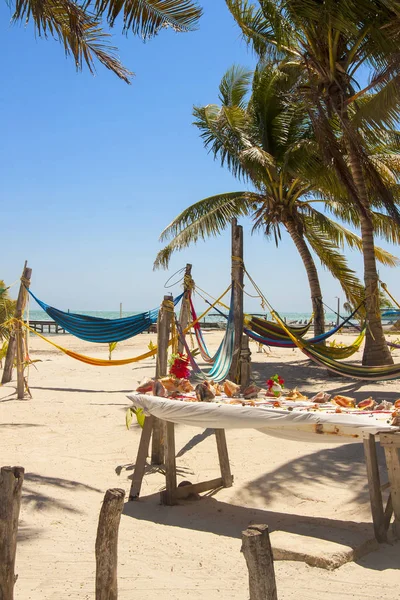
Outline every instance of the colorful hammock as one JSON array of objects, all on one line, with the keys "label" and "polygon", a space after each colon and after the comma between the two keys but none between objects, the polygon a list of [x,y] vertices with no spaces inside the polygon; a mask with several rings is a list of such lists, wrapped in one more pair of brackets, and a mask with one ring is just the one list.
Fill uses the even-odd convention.
[{"label": "colorful hammock", "polygon": [[[180,339],[184,347],[192,368],[195,379],[219,382],[224,380],[228,376],[232,363],[235,339],[233,309],[233,292],[231,292],[230,310],[227,319],[227,326],[224,337],[213,359],[214,363],[212,368],[208,372],[204,372],[199,366],[195,360],[192,354],[184,336],[177,323],[178,330],[180,333]],[[194,320],[195,325],[201,319],[200,318]],[[211,305],[207,311],[211,309],[213,305]]]},{"label": "colorful hammock", "polygon": [[[291,339],[281,340],[277,340],[273,338],[266,337],[259,333],[259,328],[254,329],[253,324],[253,318],[245,319],[246,325],[249,325],[243,330],[247,335],[259,343],[273,347],[290,348],[295,348],[296,344]],[[319,344],[338,332],[343,326],[351,320],[363,304],[362,302],[352,313],[339,324],[325,333],[306,340],[308,344]],[[294,333],[293,329],[287,327],[287,331],[292,333],[296,338],[301,337]],[[280,317],[280,321],[283,322],[283,321]]]},{"label": "colorful hammock", "polygon": [[[364,339],[366,331],[366,327],[364,327],[359,334],[355,341],[351,345],[342,347],[338,346],[324,346],[322,345],[318,346],[318,352],[322,355],[333,359],[340,360],[351,356],[358,351]],[[272,345],[276,347],[295,348],[296,344],[293,342],[287,342],[284,346],[281,344],[272,343],[269,341],[248,329],[244,329],[244,331],[250,338],[263,345]],[[313,348],[315,344],[312,343],[312,339],[308,340],[303,340],[304,346],[308,348]]]},{"label": "colorful hammock", "polygon": [[[50,340],[33,329],[28,324],[21,320],[17,321],[25,328],[65,354],[75,359],[90,365],[97,366],[105,366],[109,367],[114,366],[121,366],[137,362],[156,355],[157,353],[157,347],[155,347],[150,351],[136,357],[123,359],[108,360],[91,357],[74,352],[63,347]],[[214,308],[215,304],[213,304],[203,312],[203,314],[198,317],[199,320],[205,317],[212,308]],[[185,329],[183,333],[187,333],[196,323],[190,323]],[[216,302],[216,303],[224,297],[229,290],[230,286],[229,286]],[[169,347],[175,341],[175,337],[169,341]],[[12,319],[13,323],[18,320]]]},{"label": "colorful hammock", "polygon": [[[102,343],[119,342],[131,338],[148,329],[152,324],[156,323],[159,310],[158,308],[129,317],[117,319],[107,319],[86,315],[65,312],[50,306],[37,298],[29,288],[28,290],[30,294],[44,311],[59,325],[71,334],[83,340],[96,343]],[[174,300],[175,307],[179,302],[183,295],[183,293]]]},{"label": "colorful hammock", "polygon": [[[400,365],[370,366],[357,365],[349,363],[342,363],[332,358],[322,355],[320,348],[316,349],[315,346],[310,346],[303,340],[295,336],[288,330],[287,330],[290,337],[299,349],[315,363],[339,375],[351,378],[374,381],[395,379],[400,378]],[[276,312],[272,314],[284,329],[285,325]]]},{"label": "colorful hammock", "polygon": [[193,328],[194,329],[196,338],[201,356],[206,363],[214,364],[215,359],[215,355],[211,356],[209,352],[205,341],[203,335],[201,327],[196,314],[191,295],[190,296],[190,305],[191,311],[192,321],[196,322]]},{"label": "colorful hammock", "polygon": [[[257,317],[254,317],[250,315],[245,315],[246,318],[251,325],[249,325],[250,328],[261,336],[267,337],[270,339],[278,341],[282,340],[291,341],[287,334],[278,324],[268,320]],[[301,337],[307,334],[312,324],[312,318],[306,325],[296,326],[285,326],[295,335]]]}]

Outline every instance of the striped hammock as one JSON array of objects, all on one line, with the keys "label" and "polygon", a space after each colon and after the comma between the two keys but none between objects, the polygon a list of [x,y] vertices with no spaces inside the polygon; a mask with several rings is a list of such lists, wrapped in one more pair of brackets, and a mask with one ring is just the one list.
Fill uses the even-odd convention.
[{"label": "striped hammock", "polygon": [[[102,343],[119,342],[131,338],[148,329],[152,324],[156,323],[159,310],[158,308],[129,317],[117,319],[107,319],[86,315],[65,312],[55,308],[38,299],[29,288],[28,290],[30,294],[44,311],[59,325],[71,334],[83,340],[96,343]],[[183,295],[182,293],[174,301],[175,307],[179,302]]]}]

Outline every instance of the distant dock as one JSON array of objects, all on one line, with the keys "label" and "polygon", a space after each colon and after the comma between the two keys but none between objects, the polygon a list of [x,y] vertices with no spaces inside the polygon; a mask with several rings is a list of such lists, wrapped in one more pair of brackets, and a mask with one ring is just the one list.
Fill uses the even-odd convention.
[{"label": "distant dock", "polygon": [[30,320],[29,323],[30,328],[36,332],[43,333],[47,332],[48,333],[53,333],[58,334],[60,333],[65,334],[68,332],[64,328],[57,324],[56,322],[47,320]]}]

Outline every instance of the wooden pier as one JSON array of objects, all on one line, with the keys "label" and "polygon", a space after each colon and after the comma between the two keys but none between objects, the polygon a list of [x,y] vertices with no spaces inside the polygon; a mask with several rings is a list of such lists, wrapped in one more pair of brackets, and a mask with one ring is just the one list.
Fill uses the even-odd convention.
[{"label": "wooden pier", "polygon": [[43,333],[47,332],[48,333],[53,333],[57,334],[60,333],[66,334],[68,332],[64,328],[57,324],[56,322],[48,320],[29,320],[29,326],[36,332]]}]

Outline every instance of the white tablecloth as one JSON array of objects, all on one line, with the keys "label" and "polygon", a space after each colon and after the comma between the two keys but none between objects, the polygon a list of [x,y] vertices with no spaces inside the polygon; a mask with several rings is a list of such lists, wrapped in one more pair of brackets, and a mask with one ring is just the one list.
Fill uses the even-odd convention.
[{"label": "white tablecloth", "polygon": [[161,398],[132,392],[128,397],[135,407],[143,408],[146,415],[151,415],[170,422],[204,428],[236,429],[245,428],[255,429],[269,435],[281,438],[308,442],[339,443],[360,442],[365,435],[399,431],[399,427],[393,427],[386,422],[391,420],[390,414],[370,415],[359,412],[353,414],[299,411],[295,409],[291,412],[277,408],[268,408],[212,403],[187,402]]}]

